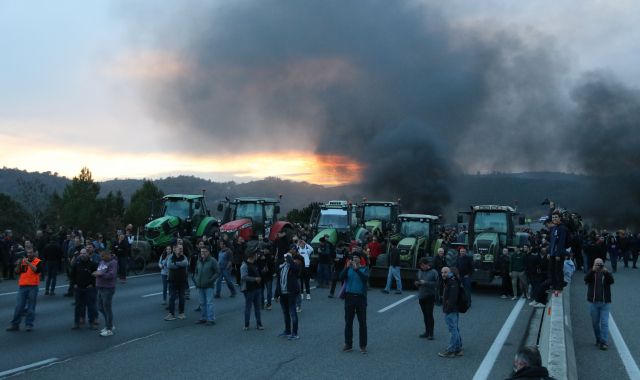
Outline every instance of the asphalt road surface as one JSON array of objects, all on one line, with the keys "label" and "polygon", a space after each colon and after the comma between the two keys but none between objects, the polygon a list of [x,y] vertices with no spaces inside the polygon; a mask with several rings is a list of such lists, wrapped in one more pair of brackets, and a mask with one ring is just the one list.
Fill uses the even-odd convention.
[{"label": "asphalt road surface", "polygon": [[[187,303],[187,320],[163,321],[166,312],[161,304],[160,275],[152,274],[129,279],[128,284],[118,284],[114,300],[115,336],[105,338],[90,330],[71,330],[73,319],[72,299],[61,297],[66,289],[62,284],[55,297],[38,296],[35,327],[32,332],[1,332],[0,376],[33,379],[77,378],[122,379],[150,377],[157,379],[174,379],[180,377],[195,379],[221,378],[230,379],[288,379],[304,377],[310,379],[360,378],[375,379],[451,378],[464,379],[503,379],[510,373],[514,354],[521,343],[531,315],[531,309],[524,302],[500,299],[497,285],[473,290],[473,307],[459,319],[464,349],[464,357],[447,359],[438,357],[437,353],[445,348],[449,337],[441,310],[436,307],[435,340],[430,341],[417,337],[423,330],[422,318],[415,291],[405,291],[402,295],[382,294],[379,289],[369,289],[367,315],[369,340],[367,356],[357,351],[357,321],[354,326],[354,352],[341,353],[344,342],[344,309],[342,300],[327,298],[328,289],[313,289],[311,301],[303,301],[303,310],[300,314],[299,341],[290,341],[276,337],[283,329],[283,318],[279,305],[274,304],[273,310],[261,312],[265,331],[256,330],[252,315],[252,330],[242,331],[244,297],[229,298],[227,289],[223,289],[223,298],[215,300],[216,326],[194,325],[200,314],[192,311],[198,302],[193,299]],[[13,281],[0,282],[0,318],[8,324],[13,314],[16,285]],[[619,323],[625,328],[633,319],[625,320],[620,310]],[[504,324],[509,318],[514,322],[511,329]],[[65,277],[60,275],[59,283],[65,284]],[[595,357],[602,357],[603,353],[594,351]],[[615,355],[613,349],[603,355]]]}]

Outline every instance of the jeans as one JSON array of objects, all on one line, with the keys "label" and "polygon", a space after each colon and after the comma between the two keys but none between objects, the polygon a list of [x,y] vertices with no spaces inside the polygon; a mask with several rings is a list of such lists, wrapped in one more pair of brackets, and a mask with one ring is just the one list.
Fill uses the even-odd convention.
[{"label": "jeans", "polygon": [[97,287],[98,299],[98,305],[100,313],[102,314],[105,320],[105,327],[109,330],[113,329],[112,299],[115,292],[115,288]]},{"label": "jeans", "polygon": [[47,263],[47,272],[45,286],[45,291],[48,292],[55,293],[56,284],[57,280],[57,275],[59,268],[59,262],[55,261],[51,261]]},{"label": "jeans", "polygon": [[596,302],[590,303],[590,311],[594,333],[598,343],[608,344],[608,325],[610,309],[610,303]]},{"label": "jeans", "polygon": [[13,318],[11,322],[11,326],[18,326],[20,325],[25,307],[27,307],[27,312],[25,321],[25,325],[29,327],[33,327],[35,316],[35,310],[38,291],[39,289],[37,285],[32,286],[20,286],[17,295],[17,303],[15,309]]},{"label": "jeans", "polygon": [[245,303],[244,318],[245,327],[249,327],[250,321],[250,317],[251,309],[253,306],[256,320],[258,326],[262,326],[260,310],[261,308],[261,302],[260,298],[261,296],[261,292],[260,287],[252,290],[248,290],[244,292],[245,299]]},{"label": "jeans", "polygon": [[197,288],[199,295],[201,314],[200,320],[205,320],[210,322],[215,320],[215,316],[213,303],[214,289],[213,287],[209,288]]},{"label": "jeans", "polygon": [[359,344],[361,348],[366,348],[367,342],[366,306],[367,306],[366,296],[359,294],[347,293],[345,297],[345,345],[352,346],[353,340],[353,325],[354,317],[357,316],[359,327]]},{"label": "jeans", "polygon": [[459,313],[455,312],[445,314],[445,319],[450,335],[450,341],[446,351],[451,352],[457,352],[462,350],[462,343],[460,334],[458,326],[459,318]]},{"label": "jeans", "polygon": [[561,291],[564,286],[564,277],[563,268],[564,262],[563,257],[556,261],[556,257],[549,257],[549,266],[548,268],[552,286],[554,290]]},{"label": "jeans", "polygon": [[162,295],[164,303],[165,302],[167,301],[168,283],[168,275],[161,275],[163,288]]},{"label": "jeans", "polygon": [[434,331],[434,321],[433,312],[434,306],[435,296],[431,295],[426,296],[426,297],[419,300],[419,304],[422,312],[425,326],[425,335],[433,337]]},{"label": "jeans", "polygon": [[178,311],[180,314],[184,314],[185,300],[185,287],[186,287],[184,282],[169,282],[170,289],[169,310],[170,314],[175,315],[175,304],[176,296],[178,299]]},{"label": "jeans", "polygon": [[98,315],[97,308],[96,300],[97,296],[97,291],[95,287],[91,287],[87,288],[76,288],[75,293],[75,316],[74,320],[75,324],[79,324],[81,319],[84,319],[85,315],[88,314],[88,322],[92,323],[97,322]]},{"label": "jeans", "polygon": [[400,267],[398,266],[389,266],[389,270],[386,283],[385,290],[389,291],[391,289],[392,279],[395,279],[396,283],[396,287],[398,291],[402,291],[402,283],[400,273]]},{"label": "jeans", "polygon": [[502,281],[501,285],[502,291],[502,295],[513,296],[513,291],[511,282],[511,278],[509,274],[505,274],[501,275],[501,277]]},{"label": "jeans", "polygon": [[296,302],[295,302],[297,294],[280,294],[280,302],[284,317],[284,321],[285,327],[284,333],[287,334],[298,335],[298,318],[296,310]]},{"label": "jeans", "polygon": [[235,287],[234,287],[231,276],[227,268],[219,270],[221,273],[216,282],[216,287],[215,296],[219,297],[221,292],[221,288],[222,280],[224,279],[228,288],[231,293],[231,295],[235,295],[236,293]]},{"label": "jeans", "polygon": [[[272,300],[273,296],[273,277],[269,276],[266,280],[264,277],[261,283],[261,292],[262,304],[263,306],[266,302],[266,305],[271,305]],[[266,299],[265,296],[265,289],[266,291]]]},{"label": "jeans", "polygon": [[585,274],[589,272],[590,268],[594,265],[591,264],[590,266],[590,262],[587,253],[583,251],[582,255],[583,259],[583,271]]},{"label": "jeans", "polygon": [[518,284],[520,281],[520,288],[523,295],[527,296],[527,291],[528,285],[526,276],[524,271],[512,271],[510,274],[512,282],[512,287],[514,296],[518,296]]},{"label": "jeans", "polygon": [[330,281],[331,275],[331,269],[332,265],[330,264],[318,264],[318,271],[317,275],[318,283],[321,286],[328,286]]},{"label": "jeans", "polygon": [[618,257],[618,253],[616,252],[609,252],[609,255],[612,269],[614,273],[617,271]]}]

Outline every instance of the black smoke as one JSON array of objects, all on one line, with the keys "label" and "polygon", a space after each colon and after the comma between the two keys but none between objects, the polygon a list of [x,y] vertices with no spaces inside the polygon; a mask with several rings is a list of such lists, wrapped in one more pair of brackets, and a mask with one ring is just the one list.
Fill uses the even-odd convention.
[{"label": "black smoke", "polygon": [[[157,48],[176,54],[187,69],[178,76],[146,83],[152,113],[177,136],[176,143],[195,151],[245,152],[312,149],[315,153],[345,155],[363,163],[362,192],[372,198],[401,199],[408,210],[436,212],[449,202],[455,176],[464,171],[582,170],[599,174],[616,166],[619,155],[601,161],[602,148],[595,139],[582,143],[595,130],[615,119],[624,136],[634,124],[637,110],[620,110],[616,104],[600,104],[598,99],[627,91],[624,100],[633,104],[638,95],[610,83],[610,79],[587,80],[568,97],[565,58],[551,39],[534,31],[513,27],[503,30],[458,25],[434,7],[407,1],[356,1],[352,0],[296,1],[229,1],[214,5],[192,3],[174,12],[176,16],[156,19],[145,14],[136,19],[136,29],[149,31]],[[602,111],[595,113],[592,102]]]}]

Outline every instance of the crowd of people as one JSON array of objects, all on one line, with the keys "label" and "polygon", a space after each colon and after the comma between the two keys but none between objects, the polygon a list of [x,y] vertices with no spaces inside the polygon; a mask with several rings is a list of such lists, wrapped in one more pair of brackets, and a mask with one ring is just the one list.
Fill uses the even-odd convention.
[{"label": "crowd of people", "polygon": [[[272,310],[272,302],[280,303],[284,327],[280,336],[295,341],[300,337],[298,313],[302,312],[302,301],[311,299],[311,257],[315,250],[307,241],[313,236],[308,227],[297,225],[293,233],[280,232],[274,242],[258,234],[245,241],[242,237],[216,233],[199,240],[194,246],[178,237],[162,251],[157,263],[161,275],[162,301],[168,312],[164,320],[185,319],[185,300],[189,299],[190,282],[198,291],[200,317],[195,323],[207,326],[216,325],[214,299],[222,297],[224,284],[231,298],[242,292],[245,299],[244,330],[250,330],[252,313],[256,329],[263,330],[261,312]],[[38,231],[34,239],[15,240],[10,230],[5,231],[0,240],[4,279],[19,277],[18,302],[8,331],[18,331],[24,317],[26,331],[33,329],[39,284],[44,281],[46,296],[56,296],[58,272],[67,273],[70,285],[65,296],[75,297],[73,329],[79,329],[85,324],[90,328],[99,330],[99,312],[104,320],[100,335],[106,337],[114,334],[112,303],[117,280],[126,284],[128,263],[133,240],[132,225],[116,232],[113,241],[106,242],[101,234],[85,237],[81,230]],[[550,293],[557,296],[570,281],[574,271],[583,269],[589,290],[594,332],[599,348],[607,349],[607,323],[613,277],[603,266],[610,259],[612,271],[616,272],[619,260],[626,267],[636,268],[640,245],[640,234],[634,235],[622,230],[612,233],[605,231],[571,231],[563,224],[560,213],[553,213],[546,227],[538,231],[527,231],[528,237],[522,246],[504,248],[498,260],[502,284],[501,298],[528,298],[532,307],[544,307]],[[454,250],[465,231],[447,226],[439,233],[443,243],[435,256],[421,258],[414,285],[418,288],[418,300],[425,328],[420,337],[432,340],[434,336],[434,308],[441,305],[450,337],[447,348],[438,354],[443,358],[463,357],[462,340],[458,327],[459,315],[471,306],[471,276],[473,272],[473,258],[464,248]],[[344,352],[353,350],[353,322],[357,318],[359,326],[359,348],[362,353],[367,354],[367,333],[366,312],[370,270],[388,242],[370,234],[365,241],[340,242],[335,246],[324,236],[317,247],[317,288],[329,288],[328,297],[345,299]],[[381,292],[390,293],[394,281],[396,294],[403,293],[398,247],[390,241],[387,284]],[[460,301],[465,298],[464,311]]]}]

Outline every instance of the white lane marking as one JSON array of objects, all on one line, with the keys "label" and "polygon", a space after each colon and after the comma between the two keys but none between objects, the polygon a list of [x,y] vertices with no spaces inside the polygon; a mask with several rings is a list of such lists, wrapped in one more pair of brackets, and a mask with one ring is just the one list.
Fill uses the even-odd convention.
[{"label": "white lane marking", "polygon": [[23,366],[8,370],[1,372],[0,373],[0,378],[13,375],[22,372],[35,368],[47,365],[55,362],[59,360],[58,358],[51,358],[49,359],[48,359],[37,362]]},{"label": "white lane marking", "polygon": [[135,278],[142,277],[158,275],[161,273],[157,272],[154,272],[156,273],[140,274],[142,275],[127,276],[127,279],[131,278]]},{"label": "white lane marking", "polygon": [[623,363],[627,373],[630,379],[640,379],[640,370],[638,366],[628,348],[614,320],[612,315],[610,314],[609,318],[610,318],[609,328],[611,336],[615,344],[616,348]]},{"label": "white lane marking", "polygon": [[497,358],[512,328],[516,321],[519,314],[526,300],[521,298],[516,304],[505,322],[484,358],[474,376],[472,380],[487,380]]},{"label": "white lane marking", "polygon": [[123,346],[140,340],[147,339],[156,335],[160,334],[160,332],[156,332],[149,335],[132,339],[119,344],[112,347],[111,349],[115,349]]},{"label": "white lane marking", "polygon": [[377,313],[381,313],[385,312],[390,309],[401,304],[402,303],[416,296],[414,295],[410,295],[406,297],[386,307],[377,311],[379,312]]}]

